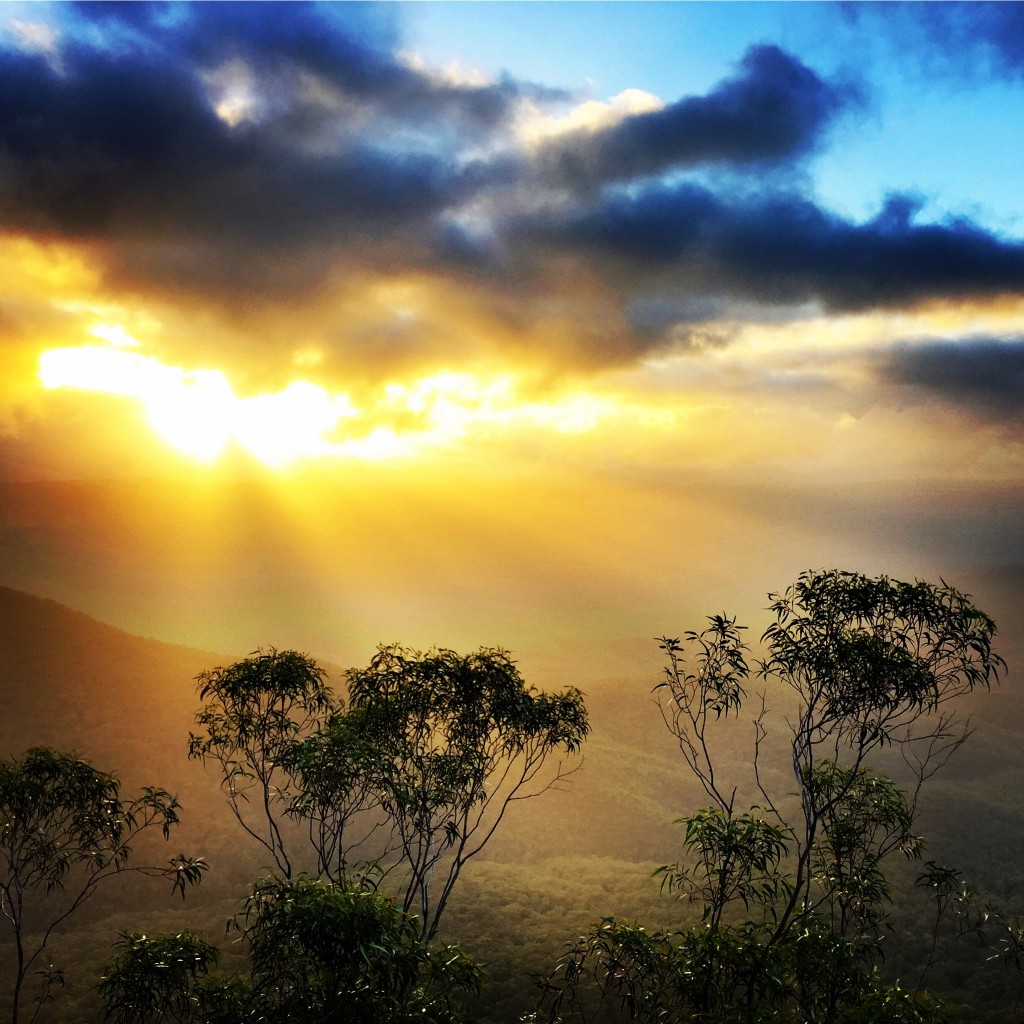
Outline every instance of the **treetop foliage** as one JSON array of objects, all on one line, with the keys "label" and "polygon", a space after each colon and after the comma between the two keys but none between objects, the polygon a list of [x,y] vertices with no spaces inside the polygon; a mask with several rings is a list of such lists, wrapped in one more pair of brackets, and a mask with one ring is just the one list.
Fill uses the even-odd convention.
[{"label": "treetop foliage", "polygon": [[284,878],[295,876],[296,856],[331,881],[380,886],[398,894],[403,911],[417,913],[425,938],[436,934],[446,903],[465,863],[484,847],[502,820],[511,801],[537,795],[569,774],[560,762],[544,775],[548,757],[576,755],[590,728],[581,692],[573,687],[552,695],[527,687],[508,651],[487,648],[465,655],[441,648],[423,653],[394,645],[380,646],[367,667],[347,670],[349,706],[325,685],[323,671],[306,655],[272,650],[199,676],[199,696],[206,701],[195,717],[201,731],[190,738],[189,756],[218,763],[231,811],[247,832],[267,850]]},{"label": "treetop foliage", "polygon": [[[676,739],[685,764],[712,803],[682,819],[684,861],[659,868],[665,888],[701,906],[701,924],[670,935],[607,919],[572,945],[547,980],[535,1020],[555,1022],[590,1020],[756,1022],[770,1019],[805,1024],[937,1022],[948,1018],[929,993],[882,982],[878,969],[890,890],[885,861],[895,853],[919,859],[924,842],[914,829],[919,791],[969,735],[948,702],[997,679],[1005,664],[992,647],[996,624],[953,587],[837,571],[805,572],[784,593],[769,595],[774,621],[763,634],[764,657],[755,666],[763,687],[750,708],[751,680],[742,627],[726,615],[710,616],[706,629],[658,639],[668,661],[656,691],[665,723]],[[713,735],[722,719],[747,716],[752,726],[754,802],[747,811],[737,810],[740,783],[718,763]],[[789,793],[769,790],[762,769],[763,744],[769,732],[769,699],[787,689],[797,700],[785,706],[796,806]],[[955,873],[929,863],[920,884],[935,893],[938,929],[943,913],[966,900]],[[899,752],[910,780],[907,791],[866,762],[882,746]]]},{"label": "treetop foliage", "polygon": [[0,910],[14,933],[16,961],[11,1022],[17,1024],[25,979],[45,950],[54,931],[92,896],[100,884],[114,875],[129,870],[170,879],[174,890],[184,897],[186,888],[199,882],[206,867],[205,861],[180,854],[164,866],[128,866],[135,836],[157,826],[166,840],[179,821],[177,799],[162,789],[147,787],[134,799],[122,800],[118,778],[96,769],[74,755],[39,747],[28,750],[22,758],[0,761]]},{"label": "treetop foliage", "polygon": [[332,692],[324,683],[325,673],[314,661],[293,651],[270,650],[258,652],[232,665],[201,673],[197,678],[200,699],[207,702],[196,715],[197,724],[203,727],[205,735],[190,735],[189,756],[201,759],[211,755],[220,756],[226,749],[235,748],[262,767],[296,737],[314,728],[320,717],[333,711],[336,705]]},{"label": "treetop foliage", "polygon": [[571,688],[560,694],[545,694],[525,685],[510,653],[502,649],[483,648],[466,656],[447,649],[435,649],[425,654],[396,645],[381,646],[366,669],[350,669],[347,674],[352,708],[372,714],[381,739],[389,740],[396,724],[421,733],[418,739],[463,757],[484,743],[505,755],[514,755],[533,743],[548,747],[563,746],[569,754],[578,750],[589,729],[579,689]]},{"label": "treetop foliage", "polygon": [[[259,651],[233,665],[204,672],[197,677],[200,699],[206,702],[195,714],[201,732],[189,734],[188,757],[217,763],[230,810],[242,828],[269,852],[277,870],[289,878],[293,870],[280,820],[294,802],[293,753],[296,743],[320,730],[322,719],[340,707],[325,681],[325,672],[309,657],[293,651],[279,652],[273,648]],[[254,796],[258,808],[255,823],[247,809]]]},{"label": "treetop foliage", "polygon": [[823,729],[867,728],[878,742],[889,741],[924,710],[936,711],[941,704],[998,678],[1005,662],[991,649],[996,627],[992,619],[972,605],[969,596],[945,584],[913,583],[834,570],[804,574],[782,594],[770,595],[776,620],[762,636],[769,653],[759,669],[761,676],[781,679],[807,701],[816,701],[816,723]]}]

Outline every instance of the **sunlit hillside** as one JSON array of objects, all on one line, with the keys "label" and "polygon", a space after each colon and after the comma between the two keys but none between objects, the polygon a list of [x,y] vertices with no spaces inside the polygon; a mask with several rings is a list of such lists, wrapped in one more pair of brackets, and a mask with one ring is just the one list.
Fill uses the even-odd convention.
[{"label": "sunlit hillside", "polygon": [[[184,805],[183,825],[171,844],[208,857],[211,867],[207,881],[182,904],[155,884],[128,883],[68,925],[53,951],[75,965],[68,977],[67,1004],[88,1020],[95,1016],[93,985],[119,928],[158,930],[198,928],[216,943],[251,879],[267,868],[230,819],[211,773],[185,759],[186,742],[196,702],[194,675],[232,658],[134,637],[56,603],[0,588],[0,670],[5,706],[0,725],[0,746],[12,756],[37,743],[73,750],[124,780],[126,788],[155,783],[177,791]],[[687,919],[687,907],[660,895],[651,871],[678,854],[678,834],[671,821],[700,805],[702,796],[685,774],[649,692],[658,675],[639,672],[583,680],[594,726],[581,767],[567,786],[514,808],[484,858],[469,867],[445,925],[445,936],[462,944],[489,965],[490,979],[480,1011],[486,1021],[514,1022],[535,996],[528,974],[548,970],[565,943],[597,918],[613,913],[668,928]],[[959,864],[972,883],[1002,908],[1020,913],[1024,876],[1017,862],[1017,839],[1024,824],[1016,799],[1024,769],[1017,739],[1024,724],[1024,704],[1011,679],[1003,689],[973,697],[975,733],[927,798],[921,824],[931,839],[927,856]],[[999,1007],[1013,996],[1008,974],[983,974],[984,950],[966,944],[929,983],[979,1007]],[[984,585],[999,613],[1011,617],[1020,604],[1017,573],[989,574]],[[733,735],[724,753],[739,765],[750,756],[749,736]],[[894,971],[913,970],[912,944],[895,944],[890,960]],[[771,775],[784,781],[786,768],[780,745],[769,743]],[[912,933],[922,920],[901,907],[897,920]],[[1011,660],[1020,652],[1019,634],[1008,633],[1004,647]]]}]

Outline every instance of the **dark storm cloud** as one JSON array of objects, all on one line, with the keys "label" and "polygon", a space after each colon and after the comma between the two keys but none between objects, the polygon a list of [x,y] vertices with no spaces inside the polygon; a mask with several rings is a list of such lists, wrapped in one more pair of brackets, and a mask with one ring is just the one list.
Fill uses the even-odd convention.
[{"label": "dark storm cloud", "polygon": [[[444,81],[398,60],[391,9],[340,4],[89,4],[77,8],[62,29],[59,57],[0,50],[0,229],[90,242],[114,285],[207,299],[231,310],[303,296],[329,278],[357,306],[360,283],[411,272],[467,299],[487,333],[524,347],[553,345],[552,359],[626,360],[679,334],[678,325],[796,316],[814,303],[838,310],[890,307],[938,298],[1024,293],[1024,249],[964,221],[918,225],[913,201],[897,197],[866,224],[843,220],[795,193],[736,191],[780,179],[761,174],[812,151],[839,112],[859,97],[772,46],[749,50],[737,75],[708,92],[596,132],[564,135],[533,156],[517,145],[512,126],[523,96],[542,103],[558,95],[508,79],[481,88]],[[688,169],[716,173],[713,186],[679,180]],[[230,117],[216,108],[225,98],[237,104]],[[671,186],[651,177],[666,171],[677,175]]]},{"label": "dark storm cloud", "polygon": [[965,407],[987,419],[1024,421],[1024,340],[983,339],[938,341],[902,346],[894,350],[878,372],[889,383],[912,387],[949,403]]},{"label": "dark storm cloud", "polygon": [[142,232],[237,236],[256,243],[316,238],[357,228],[371,228],[436,210],[458,194],[459,172],[429,154],[398,156],[367,145],[352,145],[340,153],[324,155],[285,149],[256,129],[231,129],[215,116],[194,77],[169,66],[154,75],[150,65],[135,58],[112,61],[102,55],[74,67],[67,77],[57,74],[41,58],[7,57],[2,70],[6,88],[0,93],[0,212],[8,225],[85,237]]},{"label": "dark storm cloud", "polygon": [[525,245],[536,244],[545,252],[583,250],[612,265],[609,272],[641,284],[646,281],[671,282],[683,293],[725,295],[775,306],[817,302],[831,310],[857,310],[901,306],[934,298],[975,297],[1024,292],[1024,245],[1007,242],[965,221],[922,225],[913,224],[914,201],[892,196],[877,218],[859,225],[823,210],[805,198],[789,195],[729,199],[693,183],[608,194],[590,205],[554,216],[519,221],[512,229]]},{"label": "dark storm cloud", "polygon": [[[203,286],[226,258],[234,264],[228,277],[244,278],[247,266],[262,287],[274,278],[268,264],[287,247],[313,280],[330,261],[331,253],[371,236],[377,246],[398,232],[408,245],[433,215],[475,188],[476,166],[431,146],[399,146],[394,132],[423,131],[424,119],[473,121],[473,131],[460,127],[463,136],[475,140],[478,128],[501,121],[517,88],[512,82],[484,90],[439,86],[360,40],[344,36],[344,25],[324,23],[316,11],[302,5],[201,5],[186,12],[159,6],[116,4],[82,8],[99,35],[95,40],[82,29],[63,45],[59,63],[18,52],[0,52],[0,221],[7,227],[51,237],[62,236],[106,243],[111,265],[144,276],[147,264],[165,270],[168,251],[178,253],[177,276]],[[260,81],[275,108],[232,126],[217,116],[204,75],[228,57],[241,57],[254,69],[287,65],[291,75]],[[307,98],[309,74],[323,74],[348,95],[349,109],[333,109],[337,96]],[[388,134],[373,107],[385,107],[397,129]],[[324,125],[339,125],[340,139],[324,143]],[[285,274],[282,283],[292,288],[301,274]],[[351,96],[373,98],[360,106]],[[324,102],[326,110],[302,109]]]},{"label": "dark storm cloud", "polygon": [[482,86],[459,85],[435,80],[395,59],[397,36],[386,16],[386,6],[368,4],[254,3],[202,3],[185,5],[154,3],[86,3],[78,5],[83,17],[109,31],[113,25],[112,38],[150,53],[160,51],[170,60],[210,68],[234,58],[242,58],[260,75],[275,77],[293,70],[312,72],[347,96],[368,104],[391,118],[461,119],[463,129],[490,129],[503,124],[520,96],[552,98],[563,94],[506,77],[496,83]]},{"label": "dark storm cloud", "polygon": [[946,76],[952,70],[957,73],[984,74],[1017,79],[1024,77],[1024,4],[1017,2],[974,2],[921,3],[915,2],[842,4],[835,7],[849,22],[863,24],[869,28],[884,21],[886,34],[898,39],[901,59],[921,66],[926,72]]},{"label": "dark storm cloud", "polygon": [[579,186],[654,175],[669,169],[719,163],[737,166],[765,164],[800,157],[819,145],[823,132],[837,113],[859,98],[851,86],[826,83],[802,63],[773,45],[752,47],[742,60],[740,73],[705,96],[684,98],[661,109],[633,115],[604,130],[580,130],[552,141],[539,153],[539,165],[542,173],[564,184]]},{"label": "dark storm cloud", "polygon": [[[317,283],[338,260],[366,267],[376,258],[393,272],[414,266],[442,273],[475,273],[473,264],[501,252],[501,210],[511,208],[533,180],[528,160],[509,153],[502,130],[520,97],[545,101],[558,95],[506,79],[484,87],[452,85],[398,61],[394,33],[368,6],[294,4],[96,4],[82,4],[64,28],[59,60],[9,51],[0,53],[0,223],[24,232],[97,241],[116,281],[212,294],[264,290],[285,292]],[[652,119],[634,118],[596,137],[593,174],[613,178],[649,173],[660,167],[728,160],[735,164],[792,156],[810,148],[846,95],[772,46],[750,51],[739,74],[702,99],[685,100]],[[486,199],[489,223],[469,234],[447,216],[478,196]],[[243,91],[234,125],[217,113],[218,88]],[[504,138],[506,150],[486,156],[487,140]]]}]

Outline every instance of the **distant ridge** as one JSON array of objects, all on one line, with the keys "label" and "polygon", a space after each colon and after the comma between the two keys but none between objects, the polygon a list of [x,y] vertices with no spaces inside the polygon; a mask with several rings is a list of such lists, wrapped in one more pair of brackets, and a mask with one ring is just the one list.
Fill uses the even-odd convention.
[{"label": "distant ridge", "polygon": [[55,626],[63,623],[68,630],[94,630],[112,637],[116,636],[134,641],[140,640],[169,650],[190,651],[194,653],[206,653],[185,645],[173,644],[151,638],[141,637],[104,622],[86,613],[72,608],[54,600],[9,587],[0,585],[0,638],[6,646],[15,637],[17,628],[46,617]]},{"label": "distant ridge", "polygon": [[114,771],[127,781],[156,782],[171,789],[193,774],[184,751],[197,702],[194,679],[198,673],[232,658],[135,636],[54,601],[0,586],[0,755],[17,756],[30,746],[45,745],[77,752],[101,769]]}]

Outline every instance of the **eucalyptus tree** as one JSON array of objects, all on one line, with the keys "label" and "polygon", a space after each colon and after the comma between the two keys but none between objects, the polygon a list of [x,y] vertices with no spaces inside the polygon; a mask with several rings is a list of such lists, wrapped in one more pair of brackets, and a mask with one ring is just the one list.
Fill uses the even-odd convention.
[{"label": "eucalyptus tree", "polygon": [[465,655],[441,648],[422,653],[393,644],[380,647],[368,666],[347,671],[348,706],[325,685],[323,671],[305,654],[270,651],[200,676],[200,697],[207,701],[196,717],[203,731],[190,737],[190,756],[217,762],[231,809],[240,824],[270,853],[282,877],[293,878],[295,863],[308,864],[318,876],[339,883],[382,888],[396,894],[401,910],[417,915],[424,939],[435,937],[448,899],[464,867],[490,841],[512,802],[535,796],[566,778],[590,728],[581,692],[573,687],[551,695],[527,686],[507,651],[487,648]]},{"label": "eucalyptus tree", "polygon": [[[612,1010],[634,1021],[686,1018],[753,1021],[769,1018],[818,1024],[845,1021],[936,1021],[945,1017],[927,993],[884,984],[878,976],[879,937],[890,895],[885,863],[895,854],[919,859],[924,845],[914,826],[922,787],[964,742],[969,730],[954,701],[997,680],[1004,664],[992,647],[996,624],[955,587],[833,571],[803,573],[791,588],[770,597],[774,620],[763,635],[764,655],[756,667],[763,689],[753,695],[742,628],[728,616],[712,616],[706,629],[658,639],[668,661],[657,691],[665,724],[676,738],[686,769],[702,788],[709,804],[683,819],[685,860],[660,868],[665,888],[700,907],[701,923],[673,937],[608,920],[573,945],[549,979],[537,1020],[588,1019],[588,1013]],[[727,719],[747,720],[752,732],[750,770],[745,780],[719,758],[716,735]],[[771,701],[781,705],[787,732],[789,781],[772,787],[766,757]],[[902,786],[878,770],[877,759],[897,755]],[[937,870],[930,864],[925,885]]]},{"label": "eucalyptus tree", "polygon": [[201,732],[190,734],[188,753],[191,758],[217,764],[230,812],[246,832],[269,853],[275,868],[286,878],[294,874],[287,834],[288,817],[301,797],[291,760],[296,744],[320,730],[323,722],[337,707],[333,693],[324,681],[325,673],[311,658],[293,651],[279,652],[273,648],[259,651],[231,665],[201,673],[197,678],[200,700],[206,701],[195,717]]},{"label": "eucalyptus tree", "polygon": [[396,874],[403,909],[418,915],[425,939],[435,936],[446,904],[465,864],[482,850],[500,825],[511,803],[535,796],[564,780],[574,769],[567,760],[578,753],[590,729],[582,694],[574,687],[551,695],[526,686],[508,651],[485,648],[465,656],[443,648],[422,653],[395,645],[380,647],[367,668],[348,671],[351,707],[362,734],[376,752],[375,792],[393,840],[381,864],[385,878]]},{"label": "eucalyptus tree", "polygon": [[41,747],[28,750],[22,758],[0,761],[0,911],[13,933],[15,953],[11,1024],[17,1024],[26,998],[25,985],[30,972],[37,971],[43,980],[43,991],[37,999],[33,1020],[61,973],[44,962],[43,955],[54,932],[111,878],[127,871],[168,879],[183,897],[187,886],[199,883],[206,862],[180,854],[162,866],[129,864],[133,842],[142,834],[158,828],[166,841],[179,820],[179,802],[163,789],[145,788],[136,798],[122,799],[118,778],[98,770],[73,755]]}]

